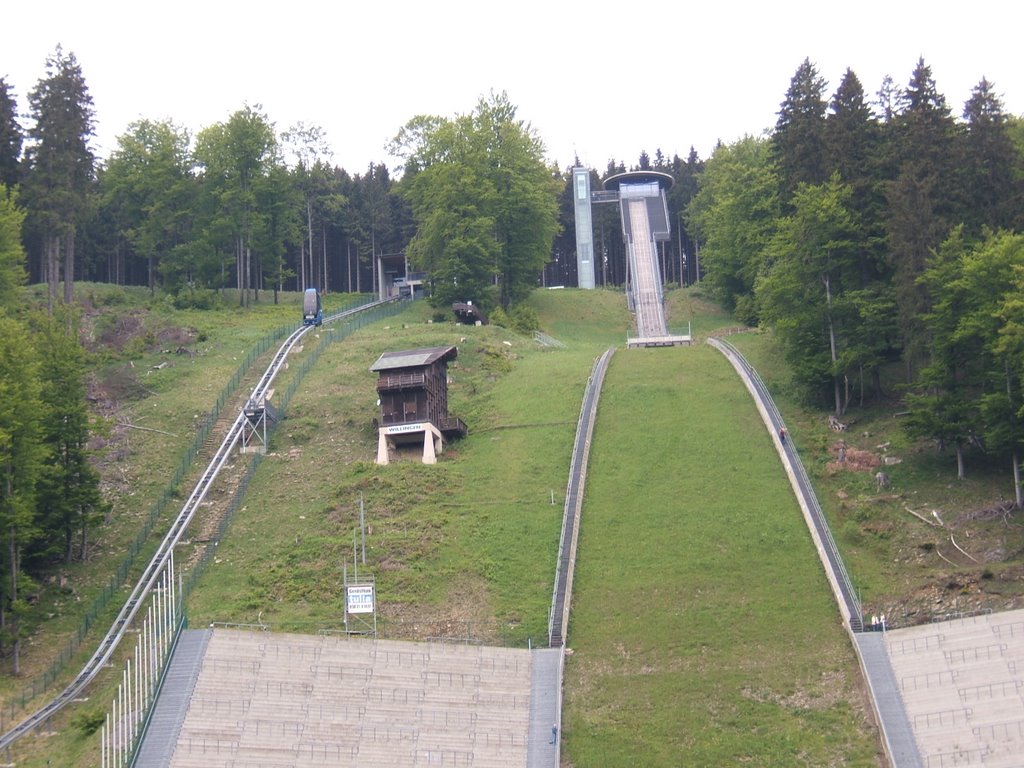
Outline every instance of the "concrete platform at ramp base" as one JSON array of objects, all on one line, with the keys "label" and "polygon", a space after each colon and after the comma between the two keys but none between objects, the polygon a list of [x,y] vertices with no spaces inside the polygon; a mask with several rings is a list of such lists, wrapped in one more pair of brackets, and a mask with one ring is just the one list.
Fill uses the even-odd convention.
[{"label": "concrete platform at ramp base", "polygon": [[885,633],[885,646],[922,760],[925,767],[984,765],[988,767],[1008,768],[1024,766],[1024,609],[951,619]]},{"label": "concrete platform at ramp base", "polygon": [[627,348],[654,347],[691,345],[692,341],[692,337],[687,335],[665,335],[661,336],[639,337],[627,337]]},{"label": "concrete platform at ramp base", "polygon": [[[543,657],[534,670],[537,651],[463,644],[419,643],[338,636],[308,636],[216,628],[208,638],[189,697],[172,750],[146,766],[184,768],[219,766],[400,766],[416,764],[483,767],[557,766],[557,749],[548,744],[552,722],[557,720],[558,665]],[[534,672],[542,672],[546,679],[538,681]]]}]

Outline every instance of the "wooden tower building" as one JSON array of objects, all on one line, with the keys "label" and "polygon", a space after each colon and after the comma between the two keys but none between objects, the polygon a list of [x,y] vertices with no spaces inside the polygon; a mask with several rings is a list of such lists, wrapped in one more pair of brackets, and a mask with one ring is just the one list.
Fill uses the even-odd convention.
[{"label": "wooden tower building", "polygon": [[383,353],[369,370],[379,373],[377,388],[380,404],[380,416],[377,464],[388,464],[391,450],[403,445],[423,443],[423,463],[436,464],[436,455],[442,451],[445,440],[463,436],[467,433],[467,427],[461,420],[448,414],[447,371],[448,362],[457,358],[457,346],[424,348]]}]

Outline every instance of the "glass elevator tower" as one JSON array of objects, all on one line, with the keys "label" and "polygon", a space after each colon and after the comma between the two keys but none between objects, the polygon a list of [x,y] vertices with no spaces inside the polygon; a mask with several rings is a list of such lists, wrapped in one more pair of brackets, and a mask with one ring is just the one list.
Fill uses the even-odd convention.
[{"label": "glass elevator tower", "polygon": [[590,174],[589,169],[575,166],[573,173],[578,286],[582,289],[595,289],[595,278],[592,217],[591,213]]}]

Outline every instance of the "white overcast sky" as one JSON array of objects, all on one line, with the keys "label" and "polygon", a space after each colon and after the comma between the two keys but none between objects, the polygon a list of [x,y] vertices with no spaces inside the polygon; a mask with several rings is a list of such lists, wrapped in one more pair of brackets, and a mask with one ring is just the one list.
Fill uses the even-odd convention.
[{"label": "white overcast sky", "polygon": [[847,67],[855,71],[872,101],[886,73],[902,88],[922,55],[956,117],[982,75],[993,82],[1009,113],[1024,115],[1023,5],[1017,0],[845,2],[663,2],[540,1],[382,0],[277,3],[180,0],[158,3],[112,0],[52,0],[42,3],[19,2],[6,10],[0,69],[25,113],[28,93],[45,74],[45,60],[59,45],[76,56],[95,104],[95,154],[106,159],[127,126],[135,119],[171,120],[195,134],[247,105],[259,105],[280,133],[300,122],[324,128],[336,163],[352,173],[362,173],[372,161],[397,166],[383,146],[413,115],[432,114],[448,117],[471,112],[482,95],[503,90],[545,142],[548,159],[566,169],[577,155],[583,164],[603,171],[610,158],[635,165],[641,150],[685,157],[692,146],[706,159],[719,139],[727,143],[771,129],[792,76],[805,57],[816,64],[832,95]]}]

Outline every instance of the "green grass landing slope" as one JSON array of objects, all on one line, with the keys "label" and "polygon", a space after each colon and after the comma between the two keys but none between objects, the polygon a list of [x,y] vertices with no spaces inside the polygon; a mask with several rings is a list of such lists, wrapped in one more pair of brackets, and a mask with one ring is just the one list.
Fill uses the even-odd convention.
[{"label": "green grass landing slope", "polygon": [[745,389],[719,352],[705,347],[620,351],[614,358],[604,385],[591,455],[568,643],[573,652],[566,665],[565,751],[571,764],[582,766],[785,766],[878,765],[877,744],[858,687],[855,658],[801,515],[770,440]]}]

